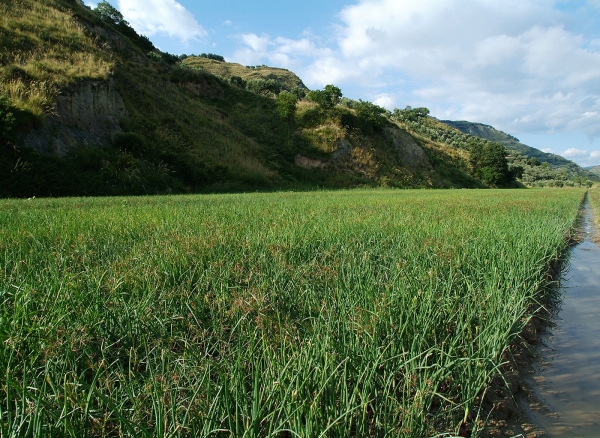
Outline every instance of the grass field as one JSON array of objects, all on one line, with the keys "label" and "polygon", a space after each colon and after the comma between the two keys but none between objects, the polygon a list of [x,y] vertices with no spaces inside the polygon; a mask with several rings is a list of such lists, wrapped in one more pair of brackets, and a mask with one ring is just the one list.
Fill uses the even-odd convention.
[{"label": "grass field", "polygon": [[547,283],[548,265],[563,254],[584,194],[581,189],[563,190],[407,191],[364,191],[124,198],[0,200],[0,432],[2,436],[209,436],[281,437],[452,436],[466,417],[477,427],[479,400],[499,364],[503,352],[536,307]]}]

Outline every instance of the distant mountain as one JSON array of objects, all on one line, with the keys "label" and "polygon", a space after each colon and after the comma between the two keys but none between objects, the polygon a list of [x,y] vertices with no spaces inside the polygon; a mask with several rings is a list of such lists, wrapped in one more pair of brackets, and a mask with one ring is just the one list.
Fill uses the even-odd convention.
[{"label": "distant mountain", "polygon": [[598,166],[594,166],[586,167],[585,170],[596,175],[600,176],[600,165]]},{"label": "distant mountain", "polygon": [[[564,169],[571,174],[586,177],[590,176],[587,170],[573,162],[559,155],[544,152],[537,149],[521,143],[517,138],[513,136],[496,129],[489,125],[464,121],[456,121],[442,120],[441,122],[450,126],[464,133],[503,144],[509,151],[517,152],[530,158],[535,158],[541,162],[548,162],[552,168],[559,169]],[[600,175],[600,173],[591,172],[595,175]]]}]

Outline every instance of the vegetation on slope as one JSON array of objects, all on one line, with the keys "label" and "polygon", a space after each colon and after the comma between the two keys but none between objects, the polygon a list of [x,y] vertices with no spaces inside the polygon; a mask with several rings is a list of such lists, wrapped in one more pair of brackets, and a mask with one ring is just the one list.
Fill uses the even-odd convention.
[{"label": "vegetation on slope", "polygon": [[[543,152],[537,149],[523,144],[515,137],[498,130],[488,125],[464,121],[449,121],[445,120],[441,122],[467,134],[503,144],[511,153],[512,161],[524,168],[524,175],[523,182],[529,185],[542,185],[561,181],[565,183],[569,181],[579,183],[587,180],[598,181],[598,178],[575,163],[555,154]],[[537,167],[544,163],[549,163],[541,169]]]},{"label": "vegetation on slope", "polygon": [[273,80],[277,82],[282,89],[290,91],[295,88],[307,89],[299,77],[289,70],[265,66],[243,66],[239,64],[220,61],[202,56],[190,56],[183,59],[183,64],[197,69],[201,69],[224,78],[228,81],[233,77],[241,78],[246,83],[253,80]]},{"label": "vegetation on slope", "polygon": [[[431,136],[416,125],[435,123],[426,117],[415,121],[402,119],[369,102],[344,99],[340,89],[332,85],[308,92],[294,73],[262,66],[250,68],[224,62],[221,56],[211,54],[198,57],[178,57],[157,51],[148,39],[134,32],[118,11],[104,1],[93,11],[74,0],[25,0],[2,17],[2,81],[0,119],[3,124],[0,141],[0,196],[45,196],[171,193],[378,186],[409,187],[463,187],[512,186],[515,174],[507,169],[504,149],[478,142],[474,137],[463,139],[467,147],[457,146],[449,135]],[[122,98],[128,113],[119,123],[122,132],[112,136],[104,148],[83,143],[60,156],[43,154],[22,146],[24,134],[54,118],[52,103],[58,91],[78,81],[110,79]],[[50,91],[43,100],[35,98],[36,83]],[[12,45],[32,48],[16,55]],[[397,128],[408,129],[413,137],[405,138]],[[21,84],[22,94],[10,90],[15,83]],[[56,59],[57,66],[43,59]]]},{"label": "vegetation on slope", "polygon": [[439,160],[443,161],[446,156],[455,156],[453,164],[460,166],[467,173],[488,185],[497,186],[510,186],[515,184],[516,177],[520,176],[518,172],[508,167],[507,152],[503,145],[459,132],[429,116],[429,110],[425,108],[415,108],[407,107],[403,110],[395,109],[391,118],[415,135],[431,145],[430,147],[440,152],[449,150],[453,153],[446,152]]},{"label": "vegetation on slope", "polygon": [[[469,163],[468,171],[484,183],[494,185],[511,185],[515,179],[522,184],[533,187],[591,187],[597,179],[574,163],[561,159],[569,163],[568,167],[553,167],[547,162],[541,162],[535,157],[529,158],[517,152],[507,150],[503,143],[465,133],[450,126],[448,121],[440,121],[428,116],[429,112],[426,108],[414,108],[408,107],[403,110],[396,109],[391,117],[417,137],[443,147],[449,147],[457,151],[465,153],[464,160]],[[498,134],[494,139],[509,138],[515,138],[491,129]],[[463,123],[462,128],[472,125],[468,122]],[[480,133],[475,129],[474,134]],[[487,126],[475,124],[481,127]]]},{"label": "vegetation on slope", "polygon": [[[115,67],[115,57],[110,51],[102,50],[97,41],[85,35],[83,27],[67,1],[53,0],[24,0],[20,1],[8,0],[0,3],[0,94],[5,96],[19,111],[17,115],[24,117],[29,114],[39,118],[51,111],[56,95],[60,89],[78,80],[91,79],[106,79]],[[80,8],[84,18],[93,21],[98,19],[92,14],[86,12],[85,8]]]},{"label": "vegetation on slope", "polygon": [[566,239],[577,217],[584,190],[538,191],[368,191],[335,192],[44,200],[5,200],[0,202],[0,374],[0,433],[3,437],[40,436],[252,436],[415,437],[457,435],[462,425],[476,436],[487,413],[479,411],[482,391],[496,372],[504,350],[534,312],[548,281],[547,266],[565,251]]},{"label": "vegetation on slope", "polygon": [[593,166],[585,169],[587,170],[587,171],[596,175],[600,177],[600,166]]}]

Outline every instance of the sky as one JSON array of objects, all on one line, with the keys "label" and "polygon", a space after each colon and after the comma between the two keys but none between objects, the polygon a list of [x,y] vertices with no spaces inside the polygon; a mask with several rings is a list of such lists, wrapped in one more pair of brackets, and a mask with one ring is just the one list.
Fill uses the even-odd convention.
[{"label": "sky", "polygon": [[[139,33],[147,35],[160,50],[175,54],[215,53],[243,65],[266,65],[290,69],[311,89],[320,89],[329,83],[338,86],[346,97],[371,101],[386,108],[427,107],[435,118],[485,123],[515,136],[530,146],[563,156],[583,166],[600,165],[600,0],[302,0],[212,0],[109,0]],[[96,2],[86,0],[87,5],[94,7]]]}]

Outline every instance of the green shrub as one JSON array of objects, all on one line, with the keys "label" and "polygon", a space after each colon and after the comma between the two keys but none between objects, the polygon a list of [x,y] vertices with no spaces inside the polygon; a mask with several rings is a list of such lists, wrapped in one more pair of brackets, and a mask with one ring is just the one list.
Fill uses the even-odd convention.
[{"label": "green shrub", "polygon": [[8,140],[9,136],[13,129],[15,122],[14,109],[8,99],[4,96],[0,95],[0,142],[4,142]]},{"label": "green shrub", "polygon": [[281,91],[281,85],[276,81],[272,79],[254,79],[247,82],[246,88],[256,94],[265,95],[272,95],[270,94],[278,95]]},{"label": "green shrub", "polygon": [[230,79],[230,83],[240,88],[245,89],[247,85],[247,81],[242,78],[242,77],[233,75]]},{"label": "green shrub", "polygon": [[128,132],[129,133],[120,133],[116,134],[113,140],[113,147],[120,150],[128,152],[134,154],[140,154],[146,152],[146,142],[144,138],[140,134]]},{"label": "green shrub", "polygon": [[353,108],[357,111],[357,116],[365,122],[369,124],[374,128],[379,129],[383,127],[387,123],[387,119],[385,117],[386,110],[379,106],[370,102],[360,100],[357,102],[353,102]]},{"label": "green shrub", "polygon": [[289,121],[292,120],[296,112],[297,106],[297,99],[296,95],[286,91],[282,91],[278,96],[276,102],[279,113],[282,118]]}]

